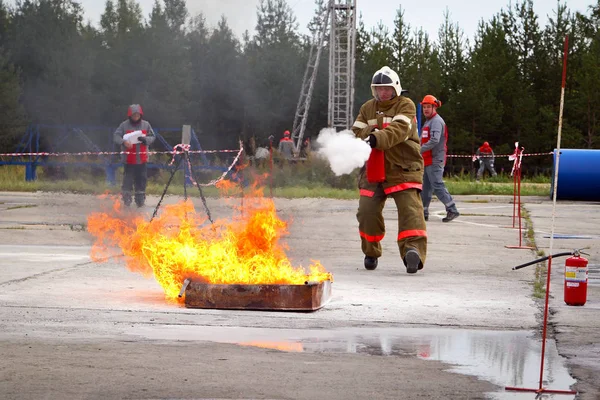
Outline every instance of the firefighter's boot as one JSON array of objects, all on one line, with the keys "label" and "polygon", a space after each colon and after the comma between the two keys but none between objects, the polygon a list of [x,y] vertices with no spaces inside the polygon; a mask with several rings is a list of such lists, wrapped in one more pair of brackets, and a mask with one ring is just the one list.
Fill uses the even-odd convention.
[{"label": "firefighter's boot", "polygon": [[367,270],[375,270],[377,267],[378,263],[378,259],[375,257],[365,256],[364,261],[364,265]]},{"label": "firefighter's boot", "polygon": [[416,273],[418,270],[423,268],[420,256],[416,249],[410,248],[412,249],[408,249],[404,258],[404,263],[406,267],[407,273],[412,274]]}]

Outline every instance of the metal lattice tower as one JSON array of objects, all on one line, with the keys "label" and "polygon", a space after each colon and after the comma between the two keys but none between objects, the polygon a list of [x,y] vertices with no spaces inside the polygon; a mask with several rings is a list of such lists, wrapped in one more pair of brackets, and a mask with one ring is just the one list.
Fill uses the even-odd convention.
[{"label": "metal lattice tower", "polygon": [[349,129],[353,122],[355,60],[356,26],[356,0],[330,0],[330,7],[331,11],[330,44],[329,80],[329,95],[328,126],[343,129]]},{"label": "metal lattice tower", "polygon": [[295,115],[292,133],[292,139],[294,142],[294,151],[297,156],[301,147],[305,129],[313,91],[315,84],[321,55],[327,35],[327,26],[330,14],[330,7],[320,10],[320,15],[317,15],[317,19],[318,28],[315,32],[309,54],[307,66],[304,76],[300,95]]},{"label": "metal lattice tower", "polygon": [[295,115],[292,133],[296,155],[300,150],[305,130],[307,118],[318,69],[321,53],[329,35],[330,58],[329,68],[328,126],[343,129],[349,129],[353,122],[354,91],[356,26],[356,0],[327,0],[327,6],[318,11],[317,20],[318,29],[314,35],[304,76],[300,95]]}]

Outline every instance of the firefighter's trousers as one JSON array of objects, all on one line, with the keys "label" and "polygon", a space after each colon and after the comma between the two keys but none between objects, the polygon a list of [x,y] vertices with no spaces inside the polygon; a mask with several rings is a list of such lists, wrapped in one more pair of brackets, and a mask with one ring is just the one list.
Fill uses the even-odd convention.
[{"label": "firefighter's trousers", "polygon": [[425,264],[427,248],[427,236],[422,203],[418,189],[408,189],[386,195],[380,184],[372,196],[366,195],[360,196],[357,218],[358,219],[362,250],[365,255],[378,258],[382,255],[381,241],[385,234],[385,226],[382,212],[387,198],[393,197],[398,211],[398,232],[397,241],[401,257],[403,261],[408,249],[413,248],[419,252],[422,264]]},{"label": "firefighter's trousers", "polygon": [[147,179],[147,167],[145,163],[140,164],[124,164],[124,173],[122,185],[122,195],[123,201],[126,206],[130,205],[132,201],[132,193],[135,186],[135,191],[134,196],[136,205],[139,207],[143,206],[145,203]]}]

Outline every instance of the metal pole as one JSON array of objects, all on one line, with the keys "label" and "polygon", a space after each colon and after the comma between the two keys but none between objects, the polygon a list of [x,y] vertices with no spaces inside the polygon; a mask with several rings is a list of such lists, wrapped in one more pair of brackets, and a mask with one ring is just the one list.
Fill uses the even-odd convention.
[{"label": "metal pole", "polygon": [[273,137],[272,135],[269,137],[270,151],[270,197],[273,198]]},{"label": "metal pole", "polygon": [[517,178],[517,198],[518,206],[517,204],[518,209],[519,231],[519,246],[522,246],[522,224],[521,203],[521,168],[520,161],[517,170],[515,174]]},{"label": "metal pole", "polygon": [[[559,119],[557,141],[556,165],[553,182],[554,184],[552,213],[551,225],[550,246],[549,252],[552,254],[553,248],[553,243],[555,231],[555,224],[558,176],[562,127],[564,103],[564,97],[566,82],[566,75],[568,48],[568,34],[565,39],[564,48],[563,66],[561,90],[561,96],[559,114]],[[547,325],[549,309],[549,299],[551,276],[551,265],[552,255],[548,259],[548,264],[544,314],[543,329],[542,346],[539,385],[537,389],[506,387],[505,390],[534,392],[539,394],[546,393],[550,393],[570,395],[577,394],[577,391],[550,390],[543,387],[543,379],[547,330]]]}]

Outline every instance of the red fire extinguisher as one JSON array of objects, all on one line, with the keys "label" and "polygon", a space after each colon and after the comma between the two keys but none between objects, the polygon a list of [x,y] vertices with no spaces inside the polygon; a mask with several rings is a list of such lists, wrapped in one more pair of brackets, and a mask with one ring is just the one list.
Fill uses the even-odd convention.
[{"label": "red fire extinguisher", "polygon": [[[383,150],[372,148],[369,158],[366,165],[366,171],[367,179],[369,183],[380,183],[385,181],[385,154]],[[389,123],[383,125],[383,119],[384,113],[378,111],[377,126],[381,126],[383,128],[387,127]],[[376,131],[379,129],[375,128],[374,130]]]},{"label": "red fire extinguisher", "polygon": [[587,299],[588,271],[588,260],[585,258],[580,256],[579,252],[575,252],[573,257],[567,258],[565,262],[564,296],[564,300],[567,305],[574,306],[581,306],[585,304]]},{"label": "red fire extinguisher", "polygon": [[385,155],[384,151],[373,148],[371,151],[369,158],[366,165],[367,180],[371,183],[379,183],[385,181]]}]

